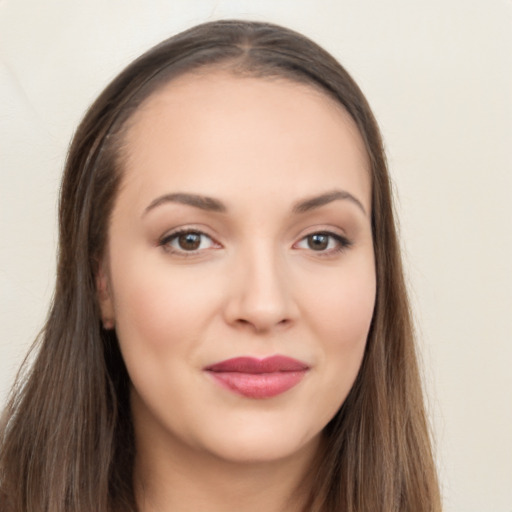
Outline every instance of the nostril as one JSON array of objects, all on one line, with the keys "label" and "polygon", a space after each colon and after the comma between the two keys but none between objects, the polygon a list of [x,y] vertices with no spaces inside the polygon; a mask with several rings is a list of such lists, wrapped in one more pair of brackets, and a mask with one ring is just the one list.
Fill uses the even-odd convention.
[{"label": "nostril", "polygon": [[241,275],[241,279],[230,289],[223,307],[223,315],[228,324],[240,329],[249,328],[259,332],[265,332],[277,328],[282,329],[291,326],[299,314],[294,299],[287,290],[288,283],[284,277],[275,271],[270,272],[267,265],[257,272],[245,268],[245,273]]},{"label": "nostril", "polygon": [[288,318],[284,318],[275,322],[270,319],[252,319],[238,318],[233,324],[243,329],[248,328],[257,332],[263,333],[264,332],[270,331],[276,328],[286,328],[292,324],[292,320]]}]

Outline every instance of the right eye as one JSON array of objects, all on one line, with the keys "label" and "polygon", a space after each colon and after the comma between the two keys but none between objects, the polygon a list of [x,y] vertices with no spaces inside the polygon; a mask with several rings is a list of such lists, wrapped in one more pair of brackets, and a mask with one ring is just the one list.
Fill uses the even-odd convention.
[{"label": "right eye", "polygon": [[189,254],[198,252],[198,251],[210,249],[218,245],[207,234],[194,230],[180,230],[166,235],[158,244],[174,253]]}]

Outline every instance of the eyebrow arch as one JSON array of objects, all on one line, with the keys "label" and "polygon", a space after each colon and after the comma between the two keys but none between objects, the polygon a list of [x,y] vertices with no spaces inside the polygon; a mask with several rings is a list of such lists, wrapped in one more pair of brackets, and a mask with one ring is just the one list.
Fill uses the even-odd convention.
[{"label": "eyebrow arch", "polygon": [[343,190],[334,190],[326,193],[299,201],[293,206],[292,213],[304,213],[327,204],[336,200],[347,200],[353,203],[366,215],[367,213],[361,202],[354,196],[348,192]]},{"label": "eyebrow arch", "polygon": [[163,204],[170,202],[178,203],[188,205],[207,211],[218,212],[222,213],[227,211],[226,206],[218,200],[207,196],[185,193],[171,193],[159,197],[152,201],[145,209],[143,213],[143,216],[153,209]]},{"label": "eyebrow arch", "polygon": [[[166,203],[178,203],[192,206],[202,210],[223,213],[227,211],[226,206],[220,201],[211,197],[194,194],[184,193],[170,193],[156,198],[144,209],[143,216],[155,208]],[[366,210],[360,201],[354,196],[347,191],[339,190],[334,190],[323,194],[305,199],[293,204],[292,212],[296,214],[304,213],[327,204],[336,200],[348,200],[354,203],[366,216]]]}]

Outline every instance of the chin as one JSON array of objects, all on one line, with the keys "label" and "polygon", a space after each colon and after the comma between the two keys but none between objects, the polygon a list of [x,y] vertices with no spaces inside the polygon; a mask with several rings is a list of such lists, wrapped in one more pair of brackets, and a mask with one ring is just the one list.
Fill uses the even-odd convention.
[{"label": "chin", "polygon": [[209,451],[217,457],[226,461],[237,463],[268,463],[294,457],[302,453],[316,453],[320,440],[321,433],[312,436],[302,435],[297,432],[292,432],[288,429],[283,432],[271,427],[251,428],[240,429],[230,433],[226,436],[226,431],[221,435],[210,438],[203,448],[208,444],[212,447]]}]

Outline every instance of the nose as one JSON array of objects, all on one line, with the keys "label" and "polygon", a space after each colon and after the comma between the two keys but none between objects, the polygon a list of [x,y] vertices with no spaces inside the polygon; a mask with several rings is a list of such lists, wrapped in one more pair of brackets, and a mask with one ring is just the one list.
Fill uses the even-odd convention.
[{"label": "nose", "polygon": [[229,324],[238,328],[245,328],[260,333],[288,327],[295,322],[298,316],[298,307],[293,295],[293,285],[289,270],[283,257],[266,248],[261,246],[240,256],[234,266],[229,285],[229,291],[225,308],[225,319]]}]

